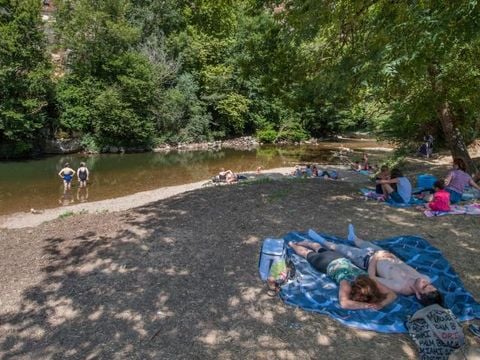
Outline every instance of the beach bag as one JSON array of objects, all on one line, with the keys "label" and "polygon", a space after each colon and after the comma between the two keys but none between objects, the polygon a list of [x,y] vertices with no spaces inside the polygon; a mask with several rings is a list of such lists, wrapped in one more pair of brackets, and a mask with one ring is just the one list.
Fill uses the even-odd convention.
[{"label": "beach bag", "polygon": [[442,307],[437,304],[434,304],[419,310],[407,320],[406,325],[410,336],[416,344],[419,352],[419,359],[424,360],[447,360],[453,351],[464,346],[465,340],[463,331],[458,321],[451,311]]},{"label": "beach bag", "polygon": [[286,254],[285,243],[283,239],[276,239],[266,238],[263,243],[259,259],[259,274],[262,281],[266,281],[269,277],[272,266],[276,263],[282,260],[285,261]]}]

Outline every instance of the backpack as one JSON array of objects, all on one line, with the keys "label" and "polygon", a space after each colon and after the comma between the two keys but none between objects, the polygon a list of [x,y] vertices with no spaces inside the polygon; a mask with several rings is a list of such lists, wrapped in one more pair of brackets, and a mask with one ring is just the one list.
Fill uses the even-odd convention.
[{"label": "backpack", "polygon": [[416,344],[419,352],[419,359],[424,360],[448,360],[449,356],[453,351],[462,347],[465,343],[464,333],[458,321],[451,311],[442,307],[437,304],[433,304],[417,311],[414,315],[408,318],[406,325],[410,336]]}]

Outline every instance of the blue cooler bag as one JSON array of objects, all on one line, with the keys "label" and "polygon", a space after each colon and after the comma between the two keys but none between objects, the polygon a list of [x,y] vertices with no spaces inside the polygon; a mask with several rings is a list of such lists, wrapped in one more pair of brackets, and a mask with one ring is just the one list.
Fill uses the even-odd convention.
[{"label": "blue cooler bag", "polygon": [[437,180],[437,178],[435,176],[428,174],[417,175],[417,187],[419,188],[423,188],[424,190],[428,190],[433,189],[433,185]]},{"label": "blue cooler bag", "polygon": [[274,239],[268,238],[264,240],[261,251],[259,261],[259,274],[262,281],[266,281],[269,275],[270,269],[275,262],[285,257],[285,243],[283,239]]}]

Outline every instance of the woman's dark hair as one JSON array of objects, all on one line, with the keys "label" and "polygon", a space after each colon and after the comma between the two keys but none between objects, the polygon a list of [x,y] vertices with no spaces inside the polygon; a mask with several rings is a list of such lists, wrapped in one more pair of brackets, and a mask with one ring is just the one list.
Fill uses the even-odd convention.
[{"label": "woman's dark hair", "polygon": [[386,298],[386,294],[381,293],[375,281],[370,278],[366,275],[359,275],[356,279],[351,285],[351,291],[350,296],[351,300],[368,303],[377,304],[381,302]]},{"label": "woman's dark hair", "polygon": [[399,177],[403,177],[403,175],[399,168],[393,168],[391,171],[391,175],[390,175],[392,179],[394,179]]},{"label": "woman's dark hair", "polygon": [[453,161],[454,164],[457,165],[459,169],[465,172],[466,170],[466,165],[463,159],[459,158],[455,158]]},{"label": "woman's dark hair", "polygon": [[434,182],[433,187],[436,188],[443,190],[445,187],[445,185],[444,180],[438,180]]},{"label": "woman's dark hair", "polygon": [[70,165],[67,161],[64,165],[64,167],[69,167]]}]

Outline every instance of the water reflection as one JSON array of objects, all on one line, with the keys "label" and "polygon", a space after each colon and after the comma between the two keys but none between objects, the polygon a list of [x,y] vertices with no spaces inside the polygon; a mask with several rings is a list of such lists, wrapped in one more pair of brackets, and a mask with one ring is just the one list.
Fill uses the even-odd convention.
[{"label": "water reflection", "polygon": [[79,187],[77,191],[77,200],[79,203],[83,203],[87,202],[88,198],[88,186],[84,186],[86,187]]},{"label": "water reflection", "polygon": [[[262,147],[258,149],[241,151],[228,149],[211,151],[156,153],[87,155],[79,154],[56,156],[35,160],[8,162],[0,162],[0,215],[33,209],[42,209],[68,205],[75,202],[95,201],[122,196],[155,188],[189,183],[209,179],[218,173],[222,167],[231,169],[234,173],[255,172],[257,168],[268,169],[278,167],[293,167],[297,163],[329,163],[337,161],[332,157],[332,149],[338,149],[339,143],[324,143],[315,146],[289,147]],[[73,181],[70,192],[63,192],[63,183],[57,175],[65,163],[69,163],[72,169],[78,169],[82,161],[90,171],[88,185],[85,191],[80,191],[77,177]],[[363,142],[344,144],[352,148],[360,149],[379,145],[374,142]],[[361,151],[356,154],[360,159]]]},{"label": "water reflection", "polygon": [[71,190],[67,189],[66,189],[58,201],[59,205],[63,206],[67,206],[73,204],[75,201],[75,199]]}]

